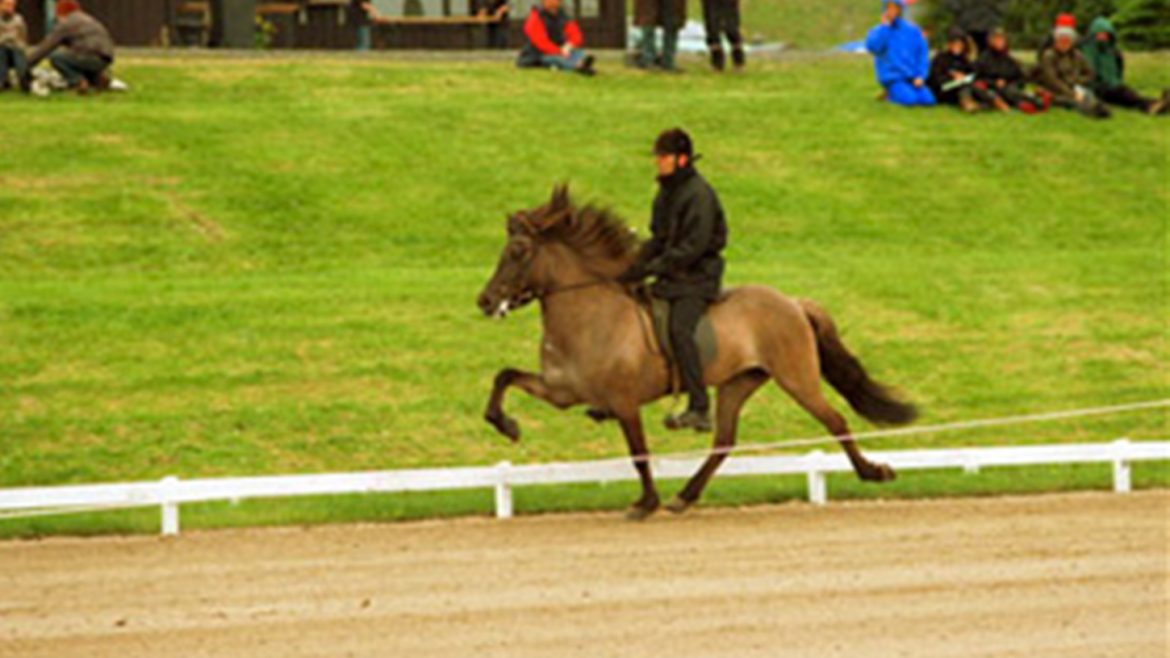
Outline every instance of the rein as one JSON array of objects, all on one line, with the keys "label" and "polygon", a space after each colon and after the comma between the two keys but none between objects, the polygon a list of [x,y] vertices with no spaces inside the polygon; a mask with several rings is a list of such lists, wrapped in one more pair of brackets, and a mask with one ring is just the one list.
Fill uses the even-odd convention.
[{"label": "rein", "polygon": [[541,300],[563,293],[616,282],[616,280],[603,278],[571,284],[557,288],[548,289],[535,294],[536,299]]}]

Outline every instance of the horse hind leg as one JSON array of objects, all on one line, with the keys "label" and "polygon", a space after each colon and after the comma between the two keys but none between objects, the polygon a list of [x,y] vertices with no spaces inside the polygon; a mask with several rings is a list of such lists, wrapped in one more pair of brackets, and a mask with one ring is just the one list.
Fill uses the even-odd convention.
[{"label": "horse hind leg", "polygon": [[739,415],[744,404],[753,393],[769,379],[768,375],[762,370],[757,369],[742,372],[718,388],[716,406],[717,428],[712,452],[704,463],[686,485],[666,506],[670,512],[681,513],[691,506],[699,497],[713,475],[726,458],[729,451],[735,442]]},{"label": "horse hind leg", "polygon": [[897,474],[889,465],[872,462],[864,455],[851,435],[845,418],[830,405],[823,394],[816,369],[810,368],[810,373],[790,373],[778,375],[776,381],[798,404],[819,421],[838,441],[848,457],[858,477],[864,481],[882,482],[894,480]]}]

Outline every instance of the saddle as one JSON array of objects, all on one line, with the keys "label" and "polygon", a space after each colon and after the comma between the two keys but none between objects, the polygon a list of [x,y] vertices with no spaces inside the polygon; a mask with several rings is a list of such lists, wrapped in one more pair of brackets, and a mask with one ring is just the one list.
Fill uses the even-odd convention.
[{"label": "saddle", "polygon": [[[671,376],[671,392],[676,393],[679,389],[680,377],[669,335],[669,323],[670,301],[652,295],[648,286],[639,286],[632,291],[635,298],[651,318],[652,330],[652,339],[658,352],[665,360]],[[695,338],[699,351],[702,366],[706,367],[717,356],[717,342],[713,325],[710,320],[709,306],[697,325],[695,331]],[[725,292],[712,305],[717,304],[725,298]]]}]

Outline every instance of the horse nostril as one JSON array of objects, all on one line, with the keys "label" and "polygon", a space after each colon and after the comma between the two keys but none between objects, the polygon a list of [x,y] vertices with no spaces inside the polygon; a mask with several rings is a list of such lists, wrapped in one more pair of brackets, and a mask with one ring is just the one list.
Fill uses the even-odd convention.
[{"label": "horse nostril", "polygon": [[487,312],[490,308],[490,300],[485,292],[479,295],[477,299],[477,304],[481,310]]}]

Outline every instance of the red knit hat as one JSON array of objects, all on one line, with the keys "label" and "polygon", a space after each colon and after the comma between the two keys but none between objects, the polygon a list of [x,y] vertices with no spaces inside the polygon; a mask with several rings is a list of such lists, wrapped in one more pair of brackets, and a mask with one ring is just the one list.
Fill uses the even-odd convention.
[{"label": "red knit hat", "polygon": [[1062,27],[1066,27],[1075,29],[1077,25],[1077,21],[1075,15],[1068,13],[1062,13],[1057,16],[1054,27],[1058,28]]},{"label": "red knit hat", "polygon": [[63,18],[82,9],[78,0],[58,0],[56,7],[56,16],[59,18]]}]

